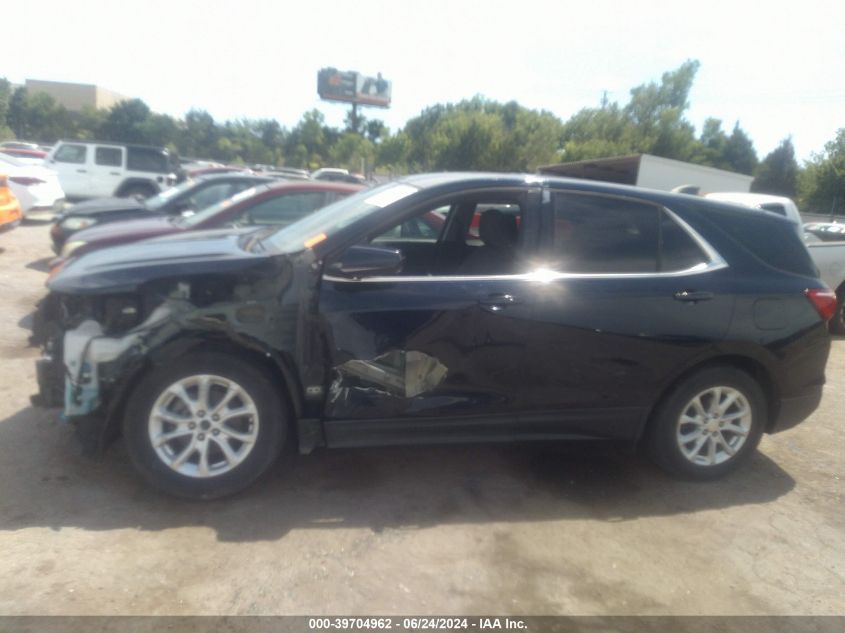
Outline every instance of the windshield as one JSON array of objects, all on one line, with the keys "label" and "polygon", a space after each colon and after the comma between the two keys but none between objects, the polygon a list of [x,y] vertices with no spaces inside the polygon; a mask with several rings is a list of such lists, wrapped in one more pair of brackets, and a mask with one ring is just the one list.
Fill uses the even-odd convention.
[{"label": "windshield", "polygon": [[195,186],[196,182],[189,179],[184,182],[169,188],[156,195],[145,200],[144,205],[150,210],[158,210],[177,196]]},{"label": "windshield", "polygon": [[327,206],[271,234],[266,241],[274,248],[284,252],[293,252],[316,244],[376,210],[383,208],[417,192],[418,188],[402,183],[391,183],[372,189],[366,189]]},{"label": "windshield", "polygon": [[231,197],[210,206],[197,213],[179,218],[176,222],[180,227],[187,228],[192,228],[205,221],[233,205],[241,202],[255,195],[268,189],[270,185],[261,185],[263,186],[252,187],[244,190]]}]

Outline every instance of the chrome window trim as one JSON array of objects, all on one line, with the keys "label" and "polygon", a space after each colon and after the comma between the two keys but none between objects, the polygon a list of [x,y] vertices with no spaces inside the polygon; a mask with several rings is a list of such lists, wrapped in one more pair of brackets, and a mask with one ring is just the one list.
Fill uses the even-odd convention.
[{"label": "chrome window trim", "polygon": [[706,256],[710,259],[710,265],[715,263],[723,265],[719,267],[727,267],[727,263],[717,251],[696,231],[684,220],[669,208],[662,206],[663,211],[685,231],[696,243],[704,252]]},{"label": "chrome window trim", "polygon": [[322,280],[332,282],[361,283],[394,283],[401,282],[487,281],[508,280],[546,283],[566,279],[649,279],[674,278],[707,273],[727,268],[728,264],[720,254],[694,229],[685,221],[670,209],[662,205],[654,205],[661,209],[689,235],[701,249],[710,261],[701,263],[689,268],[677,271],[636,273],[569,273],[540,268],[532,272],[512,275],[478,275],[474,276],[462,275],[412,276],[388,276],[357,278],[346,278],[323,274]]},{"label": "chrome window trim", "polygon": [[487,281],[506,280],[544,283],[566,279],[632,279],[671,278],[702,274],[722,269],[728,267],[727,263],[723,261],[700,264],[690,268],[678,271],[646,273],[564,273],[543,269],[532,272],[513,275],[503,275],[451,276],[447,275],[429,276],[389,276],[358,278],[347,278],[328,275],[323,275],[323,280],[329,282],[374,283],[393,283],[402,282]]}]

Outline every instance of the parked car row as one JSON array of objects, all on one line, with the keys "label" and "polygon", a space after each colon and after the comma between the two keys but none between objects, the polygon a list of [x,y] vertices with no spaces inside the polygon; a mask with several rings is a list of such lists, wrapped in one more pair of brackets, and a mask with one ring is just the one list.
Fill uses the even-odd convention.
[{"label": "parked car row", "polygon": [[[251,183],[222,174],[198,179],[134,207],[65,214],[54,237],[64,258],[53,270],[35,320],[33,338],[44,350],[37,366],[40,405],[61,407],[88,447],[97,451],[122,434],[133,464],[150,483],[172,494],[196,498],[218,497],[243,489],[265,472],[289,444],[306,454],[317,448],[441,442],[594,439],[642,446],[665,470],[694,480],[725,476],[749,457],[763,433],[779,432],[804,420],[819,404],[830,343],[826,323],[836,311],[837,298],[822,281],[804,243],[787,217],[713,200],[588,181],[519,174],[433,174],[412,176],[375,188],[321,182]],[[224,184],[243,187],[234,196],[202,205],[193,198]]]},{"label": "parked car row", "polygon": [[[51,232],[55,243],[64,238],[59,257],[51,263],[51,267],[63,266],[69,257],[78,257],[92,251],[161,236],[208,229],[270,226],[279,227],[292,223],[313,211],[358,190],[359,186],[312,182],[277,182],[247,177],[221,176],[211,177],[198,185],[207,185],[194,195],[186,196],[187,191],[171,198],[182,198],[186,203],[170,207],[174,210],[190,208],[178,215],[162,213],[149,205],[137,210],[138,214],[148,216],[127,220],[125,209],[123,221],[103,222],[73,233],[70,239],[61,230],[63,222],[67,227],[68,217],[53,226],[57,231]],[[197,212],[187,204],[193,204],[200,208]],[[196,185],[188,189],[200,189]]]}]

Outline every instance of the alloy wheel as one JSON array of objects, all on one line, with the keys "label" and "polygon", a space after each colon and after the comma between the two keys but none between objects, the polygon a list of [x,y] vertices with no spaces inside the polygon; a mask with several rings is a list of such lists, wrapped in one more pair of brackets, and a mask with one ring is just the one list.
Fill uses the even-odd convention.
[{"label": "alloy wheel", "polygon": [[700,466],[712,466],[729,461],[738,453],[745,443],[751,430],[752,422],[752,410],[748,400],[744,394],[733,387],[718,386],[707,389],[694,396],[682,410],[676,426],[676,440],[682,454],[688,461]]},{"label": "alloy wheel", "polygon": [[161,461],[179,474],[195,478],[215,477],[231,471],[246,459],[255,447],[259,426],[258,408],[249,393],[234,381],[220,376],[203,374],[182,378],[164,389],[156,400],[148,417],[148,433],[152,447]]}]

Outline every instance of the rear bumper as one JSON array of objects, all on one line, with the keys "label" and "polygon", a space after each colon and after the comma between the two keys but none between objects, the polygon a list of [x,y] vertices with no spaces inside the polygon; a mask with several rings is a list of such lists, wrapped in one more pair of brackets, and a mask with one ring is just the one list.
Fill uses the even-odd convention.
[{"label": "rear bumper", "polygon": [[55,219],[61,212],[64,205],[64,197],[56,200],[51,204],[35,204],[28,209],[24,211],[24,217],[29,220],[44,221],[50,221]]},{"label": "rear bumper", "polygon": [[793,397],[781,399],[779,413],[767,432],[776,433],[792,428],[807,418],[816,410],[820,403],[822,396],[822,386],[820,385],[810,389],[801,395]]},{"label": "rear bumper", "polygon": [[[65,200],[64,191],[57,185],[45,184],[23,188],[23,190],[16,194],[20,203],[22,212],[25,217],[29,218],[30,214],[42,216],[48,213],[54,214],[60,211],[64,205]],[[33,217],[32,219],[41,219]]]}]

